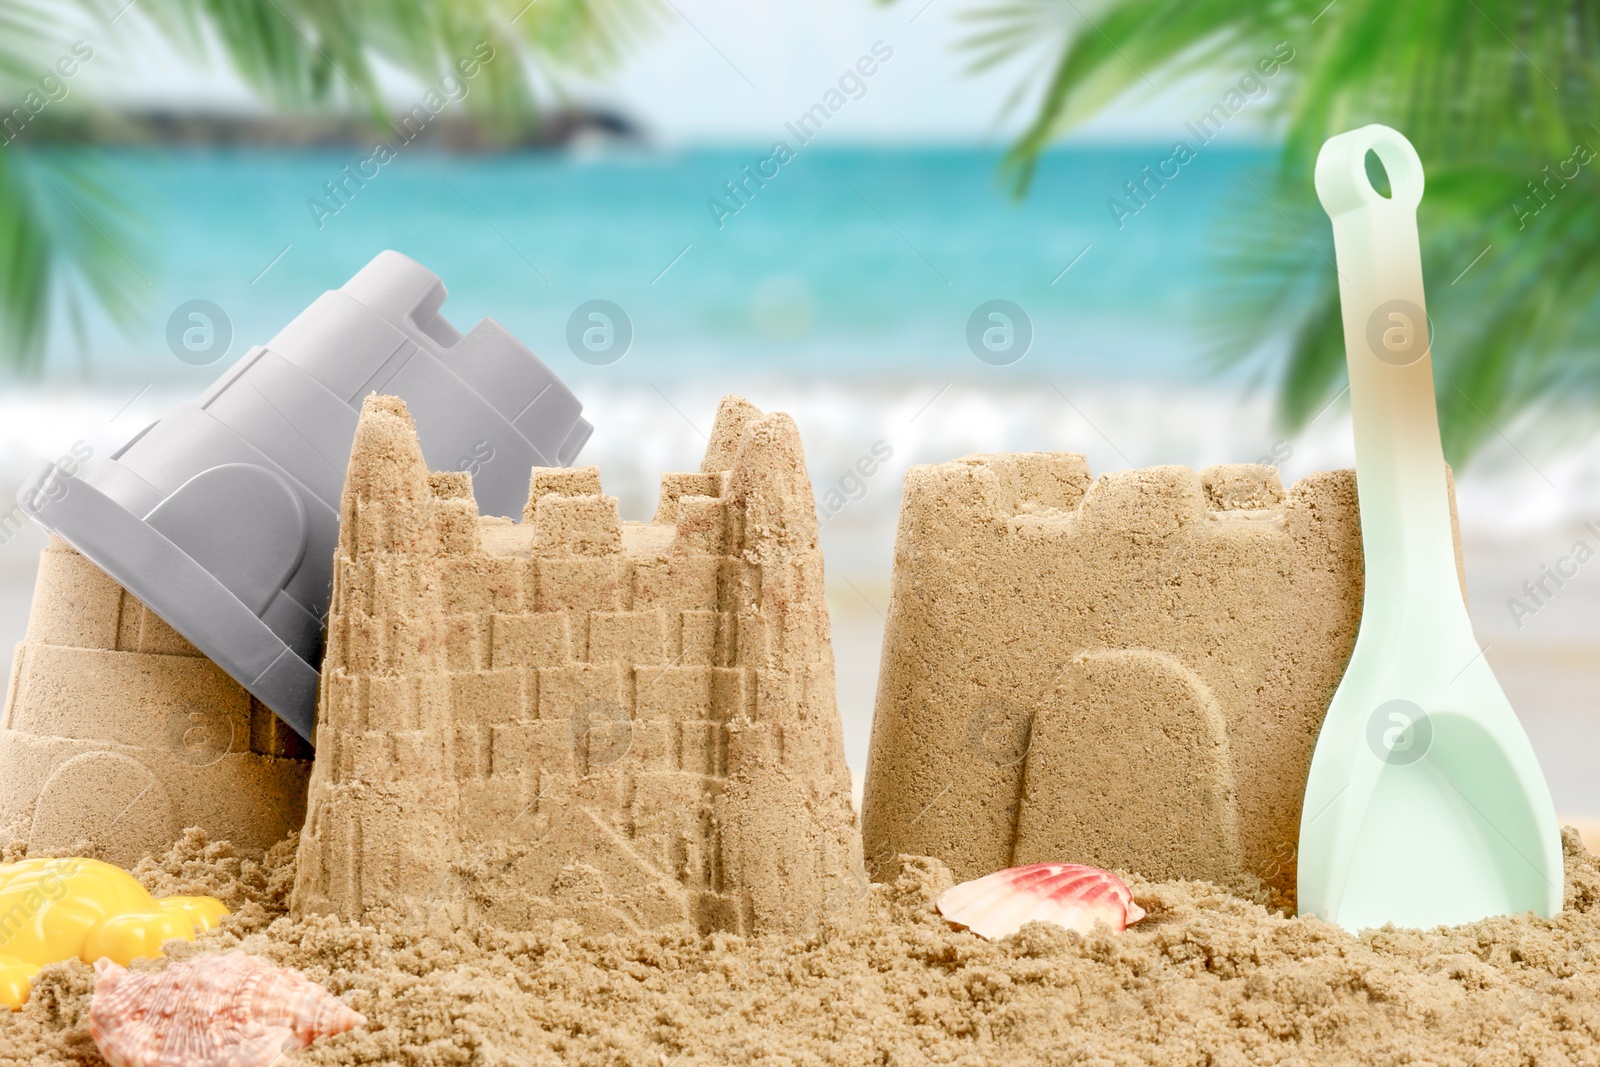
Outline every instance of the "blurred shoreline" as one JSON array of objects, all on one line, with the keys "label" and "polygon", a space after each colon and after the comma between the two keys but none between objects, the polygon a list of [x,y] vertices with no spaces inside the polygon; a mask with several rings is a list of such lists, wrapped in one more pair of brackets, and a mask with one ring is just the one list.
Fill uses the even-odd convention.
[{"label": "blurred shoreline", "polygon": [[[175,149],[214,148],[259,150],[324,148],[369,149],[375,140],[393,139],[408,115],[397,110],[395,122],[381,124],[366,115],[322,111],[296,114],[147,107],[140,109],[50,109],[41,111],[27,127],[24,146]],[[533,118],[493,121],[474,115],[429,115],[427,122],[404,132],[404,141],[441,152],[486,153],[563,149],[581,140],[629,145],[643,142],[643,130],[625,114],[602,107],[557,108]]]}]

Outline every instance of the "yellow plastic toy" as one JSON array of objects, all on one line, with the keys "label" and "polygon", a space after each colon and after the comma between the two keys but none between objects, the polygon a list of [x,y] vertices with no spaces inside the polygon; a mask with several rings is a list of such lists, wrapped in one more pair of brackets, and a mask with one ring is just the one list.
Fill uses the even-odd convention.
[{"label": "yellow plastic toy", "polygon": [[104,956],[125,967],[134,957],[160,957],[162,944],[169,939],[190,940],[213,927],[229,912],[220,900],[207,896],[153,898],[125,869],[99,861],[81,858],[28,859],[0,867],[0,1003],[17,1011],[29,997],[31,979],[44,965],[76,957],[90,964]]}]

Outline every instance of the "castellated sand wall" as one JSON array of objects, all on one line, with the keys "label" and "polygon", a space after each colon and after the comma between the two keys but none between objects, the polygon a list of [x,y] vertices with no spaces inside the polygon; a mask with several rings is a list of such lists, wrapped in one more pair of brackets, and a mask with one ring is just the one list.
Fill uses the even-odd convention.
[{"label": "castellated sand wall", "polygon": [[898,852],[939,856],[961,880],[1016,864],[1062,860],[1136,871],[1151,879],[1200,878],[1248,891],[1258,880],[1292,896],[1302,797],[1318,729],[1349,657],[1360,618],[1363,572],[1354,473],[1336,470],[1307,477],[1285,494],[1273,467],[1156,467],[1092,477],[1081,454],[976,455],[907,473],[862,812],[867,870],[879,875]]},{"label": "castellated sand wall", "polygon": [[42,556],[25,640],[16,648],[0,733],[0,829],[25,838],[36,852],[90,849],[101,858],[126,866],[168,849],[186,827],[200,826],[214,838],[231,840],[244,854],[260,854],[301,825],[311,751],[286,725],[105,573],[54,536]]},{"label": "castellated sand wall", "polygon": [[449,925],[488,923],[514,930],[546,916],[574,918],[599,931],[687,924],[699,930],[802,932],[858,908],[865,882],[842,745],[814,503],[796,426],[786,414],[763,415],[739,397],[723,401],[701,472],[663,475],[659,512],[650,523],[619,522],[616,498],[603,495],[596,469],[535,468],[522,522],[478,516],[466,473],[427,473],[407,410],[396,398],[370,397],[363,408],[344,492],[313,773],[292,901],[293,911],[376,921],[399,914]]}]

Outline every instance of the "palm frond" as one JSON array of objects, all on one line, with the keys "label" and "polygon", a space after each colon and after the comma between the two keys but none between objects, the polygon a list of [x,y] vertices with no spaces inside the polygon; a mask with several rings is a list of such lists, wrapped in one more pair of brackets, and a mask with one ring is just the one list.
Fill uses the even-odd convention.
[{"label": "palm frond", "polygon": [[[19,97],[51,67],[50,43],[84,16],[161,39],[200,62],[227,64],[270,105],[287,111],[343,105],[364,108],[381,121],[387,114],[378,71],[397,68],[432,89],[449,76],[462,81],[466,63],[476,74],[461,102],[497,129],[538,116],[541,103],[568,73],[594,75],[612,68],[659,20],[658,0],[144,0],[132,9],[122,0],[79,0],[75,6],[36,0],[0,0],[0,89]],[[128,224],[129,213],[81,153],[38,153],[8,146],[0,150],[0,363],[31,372],[41,367],[54,309],[61,308],[69,322],[80,322],[86,300],[121,325],[131,322],[151,268]]]},{"label": "palm frond", "polygon": [[[479,45],[487,45],[502,61],[484,66],[483,88],[469,95],[469,106],[525,116],[532,114],[538,81],[572,73],[595,75],[610,69],[656,26],[661,10],[653,0],[375,0],[146,0],[136,10],[141,23],[202,61],[225,60],[253,88],[276,106],[292,109],[337,102],[358,103],[383,112],[377,66],[388,65],[429,85],[458,70],[458,64],[480,56]],[[119,0],[80,0],[99,11]]]},{"label": "palm frond", "polygon": [[[1600,153],[1600,5],[1582,0],[1484,0],[1395,4],[1384,0],[1243,4],[1212,0],[997,0],[979,8],[971,44],[975,62],[987,71],[1046,43],[1054,57],[1033,117],[1006,157],[1005,170],[1021,194],[1042,151],[1064,134],[1114,103],[1138,100],[1196,73],[1241,70],[1280,40],[1294,50],[1264,110],[1283,140],[1274,172],[1232,205],[1216,244],[1223,249],[1206,327],[1221,362],[1258,359],[1267,333],[1289,339],[1277,367],[1280,414],[1292,429],[1315,417],[1344,386],[1341,324],[1327,225],[1309,180],[1316,155],[1327,136],[1373,121],[1403,129],[1428,164],[1429,190],[1421,209],[1431,313],[1438,328],[1434,356],[1446,455],[1459,466],[1504,431],[1498,428],[1555,397],[1600,399],[1600,197],[1568,178],[1575,145]],[[1069,9],[1078,21],[1051,39],[1039,29]],[[1598,158],[1580,176],[1600,182]]]},{"label": "palm frond", "polygon": [[51,66],[56,57],[50,50],[51,45],[63,35],[62,13],[43,0],[4,0],[0,5],[0,90],[5,92],[8,104],[14,103],[27,92],[36,89],[41,78],[54,73]]},{"label": "palm frond", "polygon": [[0,340],[14,368],[38,371],[48,336],[52,305],[58,299],[67,303],[70,317],[75,293],[83,292],[119,326],[131,326],[141,305],[142,290],[150,281],[136,262],[146,257],[140,235],[131,228],[114,192],[101,180],[93,160],[80,153],[0,151]]}]

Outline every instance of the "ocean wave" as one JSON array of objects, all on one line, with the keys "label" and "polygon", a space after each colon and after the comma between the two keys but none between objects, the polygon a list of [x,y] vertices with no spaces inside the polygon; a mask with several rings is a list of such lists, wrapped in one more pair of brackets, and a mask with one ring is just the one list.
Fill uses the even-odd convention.
[{"label": "ocean wave", "polygon": [[[879,547],[891,537],[904,473],[911,465],[946,461],[972,452],[1071,451],[1084,453],[1095,473],[1137,466],[1180,464],[1196,469],[1213,463],[1277,461],[1286,484],[1315,471],[1354,465],[1347,401],[1340,400],[1298,434],[1275,429],[1270,402],[1232,389],[1119,382],[1058,382],[1004,390],[964,380],[911,379],[854,385],[755,377],[736,385],[762,409],[789,411],[800,426],[818,498],[838,489],[824,510],[825,542],[852,556],[849,540],[865,536]],[[697,469],[726,380],[690,379],[620,386],[590,385],[581,391],[596,431],[581,460],[599,466],[607,491],[619,497],[625,518],[646,519],[653,515],[661,472]],[[7,496],[35,469],[80,445],[102,460],[144,426],[188,396],[156,387],[129,396],[85,387],[58,386],[0,393],[0,492]],[[1458,497],[1463,527],[1478,536],[1509,537],[1600,517],[1600,455],[1590,448],[1530,458],[1505,441],[1459,477]],[[889,458],[857,466],[875,447]]]}]

